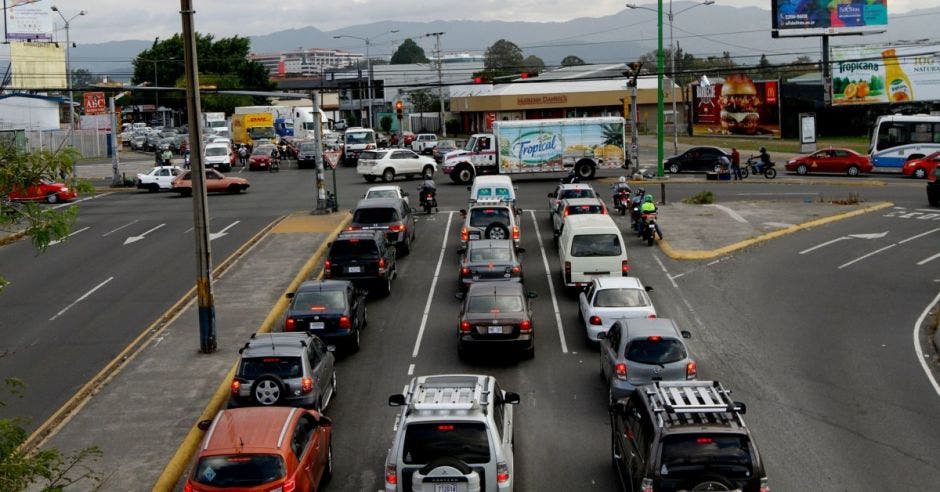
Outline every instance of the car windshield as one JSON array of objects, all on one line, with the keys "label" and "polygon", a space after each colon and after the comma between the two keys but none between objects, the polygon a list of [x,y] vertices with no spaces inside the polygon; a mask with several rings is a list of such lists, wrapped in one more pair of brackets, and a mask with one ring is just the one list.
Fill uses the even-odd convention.
[{"label": "car windshield", "polygon": [[195,469],[193,476],[195,482],[214,487],[252,487],[272,482],[286,476],[286,468],[282,458],[278,455],[264,454],[238,454],[236,455],[210,456],[200,459]]},{"label": "car windshield", "polygon": [[228,154],[228,149],[224,147],[206,147],[206,156],[224,156]]},{"label": "car windshield", "polygon": [[599,307],[641,307],[649,305],[649,301],[644,291],[638,289],[628,288],[619,288],[615,289],[606,289],[598,291],[594,300],[594,306]]},{"label": "car windshield", "polygon": [[270,357],[255,357],[242,359],[240,366],[239,373],[239,377],[249,380],[253,380],[262,375],[271,374],[283,379],[290,379],[302,377],[302,362],[300,357],[268,356]]},{"label": "car windshield", "polygon": [[316,144],[314,143],[303,143],[305,144],[301,144],[299,148],[300,152],[305,152],[303,153],[311,152],[315,152],[316,148]]},{"label": "car windshield", "polygon": [[255,147],[252,151],[251,155],[260,155],[269,156],[272,152],[274,150],[274,146],[266,145],[268,146],[261,146]]},{"label": "car windshield", "polygon": [[663,439],[662,448],[661,470],[663,476],[706,469],[719,470],[730,475],[750,475],[752,468],[752,459],[748,440],[745,436],[729,435],[696,435],[677,435],[669,436]]},{"label": "car windshield", "polygon": [[330,251],[330,257],[335,259],[353,257],[359,258],[368,257],[378,257],[378,252],[377,247],[374,241],[370,240],[349,239],[335,241]]},{"label": "car windshield", "polygon": [[626,349],[626,358],[630,361],[642,364],[657,365],[667,364],[677,362],[686,358],[686,352],[683,343],[676,339],[672,339],[657,337],[651,337],[631,341]]},{"label": "car windshield", "polygon": [[379,160],[383,158],[387,153],[387,151],[365,151],[360,154],[360,160]]},{"label": "car windshield", "polygon": [[563,189],[557,199],[589,198],[595,198],[594,190],[587,188],[579,188],[577,189]]},{"label": "car windshield", "polygon": [[472,313],[489,313],[520,312],[523,310],[523,300],[520,296],[514,295],[491,295],[477,295],[471,296],[468,300],[467,312]]},{"label": "car windshield", "polygon": [[486,463],[490,461],[490,447],[485,425],[481,423],[450,423],[436,422],[434,423],[416,423],[408,425],[405,435],[403,454],[403,461],[407,464],[425,464],[442,456],[451,457],[469,464]]},{"label": "car windshield", "polygon": [[397,211],[393,208],[363,208],[356,210],[353,219],[353,223],[364,224],[374,224],[394,222],[399,220]]},{"label": "car windshield", "polygon": [[326,312],[345,311],[346,307],[346,299],[344,291],[336,290],[331,291],[315,291],[297,292],[295,296],[291,309],[297,311]]},{"label": "car windshield", "polygon": [[603,214],[603,207],[600,205],[571,205],[566,208],[567,215],[592,214]]},{"label": "car windshield", "polygon": [[375,137],[373,132],[345,132],[345,141],[347,145],[366,144],[375,144]]},{"label": "car windshield", "polygon": [[371,190],[367,193],[366,197],[367,199],[386,198],[399,198],[398,192],[396,190],[386,189],[384,190]]},{"label": "car windshield", "polygon": [[273,127],[253,127],[248,129],[249,136],[253,139],[275,139],[275,131]]},{"label": "car windshield", "polygon": [[510,223],[510,212],[508,208],[502,207],[494,207],[492,208],[476,208],[471,211],[469,225],[472,227],[484,228],[495,222],[499,222],[508,227]]},{"label": "car windshield", "polygon": [[474,150],[476,143],[477,138],[475,137],[471,137],[467,142],[463,150],[470,152]]},{"label": "car windshield", "polygon": [[622,252],[620,240],[617,234],[583,234],[574,236],[572,240],[571,251],[571,256],[576,257],[619,256]]},{"label": "car windshield", "polygon": [[512,258],[511,252],[509,248],[475,248],[470,251],[469,256],[470,261],[475,262],[497,261],[502,262],[510,261]]}]

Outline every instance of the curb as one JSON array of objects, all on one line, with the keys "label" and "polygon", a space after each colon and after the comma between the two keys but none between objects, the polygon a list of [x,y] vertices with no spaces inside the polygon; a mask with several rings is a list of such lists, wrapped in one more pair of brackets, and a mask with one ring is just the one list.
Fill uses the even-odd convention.
[{"label": "curb", "polygon": [[891,202],[882,202],[875,205],[806,222],[768,233],[712,250],[676,250],[664,240],[657,241],[662,252],[672,259],[679,260],[702,260],[711,259],[742,249],[764,242],[803,230],[812,228],[875,211],[891,207],[895,204]]},{"label": "curb", "polygon": [[4,246],[20,240],[26,235],[25,231],[21,231],[19,232],[13,233],[3,237],[0,237],[0,246]]},{"label": "curb", "polygon": [[[174,489],[185,471],[205,432],[197,428],[198,421],[213,419],[225,404],[230,389],[229,382],[234,376],[237,366],[236,360],[213,395],[203,412],[198,418],[174,454],[168,462],[160,476],[153,487],[152,491],[169,491]],[[330,232],[317,250],[313,253],[288,286],[285,293],[294,291],[311,273],[326,252],[327,246],[348,224],[352,217],[347,211],[346,216],[334,230]],[[281,316],[288,306],[288,299],[282,294],[256,332],[265,333],[271,331],[276,320]]]},{"label": "curb", "polygon": [[[738,181],[709,181],[701,179],[688,178],[647,179],[641,180],[627,180],[631,186],[666,184],[715,184],[720,185],[725,183],[756,184],[787,185],[818,186],[876,187],[885,187],[889,184],[883,180],[833,179],[824,179],[812,180],[803,178],[772,180],[751,180],[747,179]],[[606,184],[612,184],[617,182],[617,178],[612,177],[598,178],[594,181]]]}]

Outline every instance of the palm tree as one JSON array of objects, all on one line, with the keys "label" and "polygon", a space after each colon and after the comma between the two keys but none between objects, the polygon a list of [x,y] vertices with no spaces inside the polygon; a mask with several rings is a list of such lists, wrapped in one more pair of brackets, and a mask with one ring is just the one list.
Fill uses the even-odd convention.
[{"label": "palm tree", "polygon": [[602,135],[605,145],[613,145],[622,148],[624,144],[623,139],[623,129],[622,125],[616,124],[605,124],[602,128]]}]

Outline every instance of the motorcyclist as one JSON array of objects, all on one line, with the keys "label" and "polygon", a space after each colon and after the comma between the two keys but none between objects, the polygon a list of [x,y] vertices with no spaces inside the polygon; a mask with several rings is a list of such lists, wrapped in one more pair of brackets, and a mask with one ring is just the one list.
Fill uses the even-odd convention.
[{"label": "motorcyclist", "polygon": [[757,173],[763,173],[763,170],[771,164],[771,160],[770,156],[765,147],[761,147],[759,150],[759,162],[755,165],[755,169]]},{"label": "motorcyclist", "polygon": [[622,192],[626,194],[627,200],[623,204],[625,207],[629,205],[629,198],[632,192],[632,191],[624,176],[620,176],[617,183],[612,186],[612,188],[614,199],[614,204],[617,205],[617,196]]},{"label": "motorcyclist", "polygon": [[[640,207],[640,211],[641,215],[657,213],[657,208],[655,204],[654,199],[652,195],[647,194],[643,196],[643,201]],[[657,223],[654,222],[653,226],[655,227],[655,233],[659,235],[660,239],[664,238]]]},{"label": "motorcyclist", "polygon": [[276,145],[271,152],[271,163],[270,165],[272,169],[279,169],[280,159],[280,153]]},{"label": "motorcyclist", "polygon": [[640,210],[639,210],[642,203],[643,198],[645,194],[645,189],[641,187],[637,190],[636,194],[632,198],[630,204],[630,209],[632,222],[632,226],[635,231],[639,231]]},{"label": "motorcyclist", "polygon": [[418,190],[423,204],[423,199],[426,194],[432,193],[436,195],[436,185],[432,178],[425,178],[418,186]]}]

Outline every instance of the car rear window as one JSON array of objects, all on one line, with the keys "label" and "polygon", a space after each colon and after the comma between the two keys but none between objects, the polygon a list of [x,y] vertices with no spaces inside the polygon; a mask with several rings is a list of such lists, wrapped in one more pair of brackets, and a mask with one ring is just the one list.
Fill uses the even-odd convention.
[{"label": "car rear window", "polygon": [[569,205],[566,209],[567,215],[592,214],[603,214],[603,207],[600,205]]},{"label": "car rear window", "polygon": [[274,150],[274,146],[267,145],[269,146],[260,146],[253,149],[251,155],[256,155],[269,156],[272,152]]},{"label": "car rear window", "polygon": [[570,252],[573,257],[619,256],[622,252],[620,240],[617,234],[582,234],[573,237]]},{"label": "car rear window", "polygon": [[752,459],[748,440],[745,436],[729,435],[677,435],[666,437],[662,444],[662,475],[677,474],[685,472],[694,472],[706,469],[730,475],[745,475],[750,474],[752,467]]},{"label": "car rear window", "polygon": [[508,188],[502,187],[482,187],[477,190],[477,199],[490,199],[494,198],[505,199],[511,199],[511,192]]},{"label": "car rear window", "polygon": [[470,251],[470,261],[476,262],[491,261],[510,261],[512,257],[509,248],[485,248],[483,249],[474,249]]},{"label": "car rear window", "polygon": [[327,312],[344,311],[346,307],[346,298],[344,291],[335,290],[333,291],[318,291],[298,292],[295,296],[293,303],[292,309],[300,311],[323,312]]},{"label": "car rear window", "polygon": [[239,372],[239,376],[245,379],[253,380],[263,375],[272,374],[277,376],[282,379],[292,379],[302,377],[302,362],[300,357],[268,356],[270,357],[254,357],[242,359]]},{"label": "car rear window", "polygon": [[562,190],[560,195],[557,199],[589,198],[595,198],[594,190],[585,188],[583,189],[566,189]]},{"label": "car rear window", "polygon": [[387,151],[365,151],[360,154],[360,160],[379,160],[383,158],[387,153]]},{"label": "car rear window", "polygon": [[469,225],[472,227],[484,228],[495,222],[499,222],[508,227],[510,218],[510,212],[508,208],[502,207],[492,207],[490,208],[476,208],[471,210]]},{"label": "car rear window", "polygon": [[239,454],[235,455],[212,456],[201,458],[196,467],[193,477],[196,482],[205,485],[216,487],[252,487],[269,483],[284,477],[286,473],[286,468],[282,458],[278,455],[262,454]]},{"label": "car rear window", "polygon": [[228,154],[228,149],[225,147],[210,147],[206,149],[206,156],[224,156]]},{"label": "car rear window", "polygon": [[651,337],[647,339],[640,339],[631,341],[626,348],[626,353],[625,355],[628,360],[642,364],[659,365],[673,363],[682,360],[686,357],[686,352],[684,346],[681,341],[674,339],[655,337]]},{"label": "car rear window", "polygon": [[513,312],[519,312],[523,310],[523,301],[520,296],[500,295],[474,295],[469,298],[467,312],[472,313],[490,313]]},{"label": "car rear window", "polygon": [[398,193],[394,190],[372,190],[367,193],[366,197],[367,199],[388,198],[399,198]]},{"label": "car rear window", "polygon": [[641,307],[649,305],[649,301],[644,292],[638,289],[626,288],[620,288],[616,289],[606,289],[598,291],[594,300],[594,306],[599,307]]},{"label": "car rear window", "polygon": [[334,242],[330,250],[330,257],[335,259],[340,258],[348,258],[352,257],[359,258],[373,258],[378,256],[378,251],[375,242],[372,240],[346,239],[348,240],[338,240]]},{"label": "car rear window", "polygon": [[353,220],[354,223],[360,223],[369,224],[394,222],[400,220],[396,210],[392,208],[365,208],[361,209],[356,209]]},{"label": "car rear window", "polygon": [[417,423],[408,425],[405,436],[403,454],[403,461],[407,464],[424,464],[441,456],[449,456],[470,464],[486,463],[490,461],[490,447],[485,425],[481,423],[437,423]]}]

